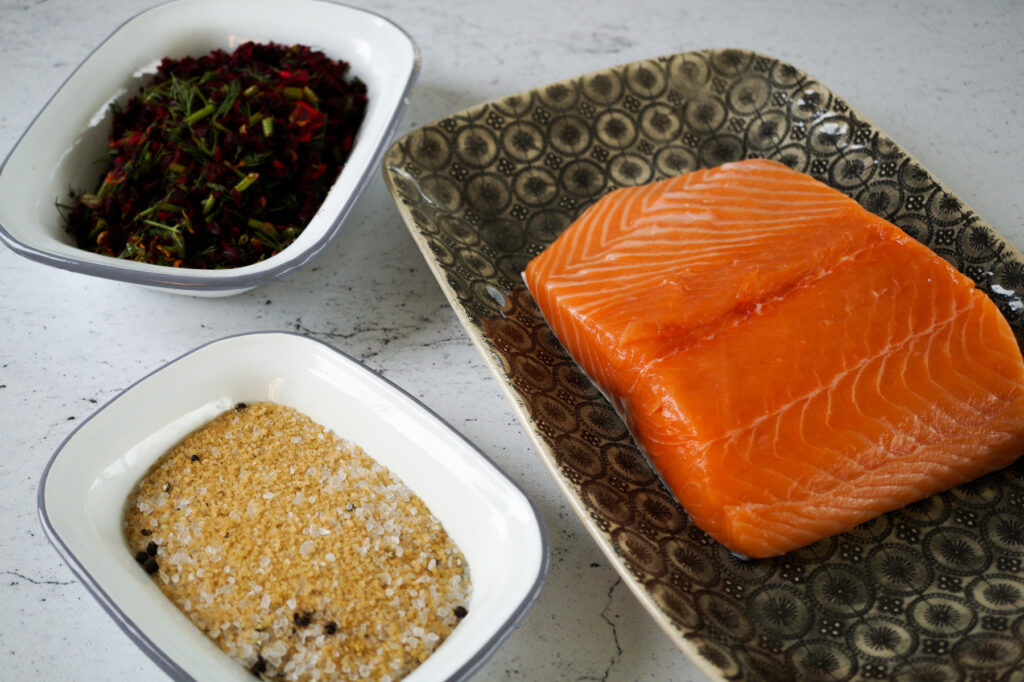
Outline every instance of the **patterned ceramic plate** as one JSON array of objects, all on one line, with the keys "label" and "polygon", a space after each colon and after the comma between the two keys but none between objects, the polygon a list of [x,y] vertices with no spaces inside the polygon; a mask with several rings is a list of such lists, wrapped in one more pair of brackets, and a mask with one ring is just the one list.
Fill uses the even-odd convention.
[{"label": "patterned ceramic plate", "polygon": [[522,285],[520,271],[586,207],[609,190],[747,157],[770,157],[819,178],[910,233],[972,277],[996,302],[1024,340],[1024,304],[1013,292],[1024,286],[1024,258],[912,158],[831,91],[801,71],[775,59],[736,49],[686,53],[620,66],[481,105],[417,130],[397,142],[385,157],[384,175],[403,217],[464,326],[483,355],[564,494],[637,597],[678,645],[712,678],[751,680],[1024,680],[1024,463],[874,520],[851,531],[772,560],[740,561],[696,528],[653,473],[615,412],[557,342]]}]

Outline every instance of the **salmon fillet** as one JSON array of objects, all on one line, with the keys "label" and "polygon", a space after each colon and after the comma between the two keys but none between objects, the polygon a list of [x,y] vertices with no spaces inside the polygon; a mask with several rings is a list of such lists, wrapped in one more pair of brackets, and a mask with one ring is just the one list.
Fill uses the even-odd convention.
[{"label": "salmon fillet", "polygon": [[593,205],[526,268],[524,278],[542,313],[566,349],[611,400],[660,475],[697,525],[730,550],[751,557],[775,556],[851,528],[874,517],[1011,464],[1024,449],[1024,362],[1010,327],[993,303],[957,270],[895,226],[863,209],[857,202],[806,175],[775,162],[757,159],[728,164],[641,186],[613,191]]}]

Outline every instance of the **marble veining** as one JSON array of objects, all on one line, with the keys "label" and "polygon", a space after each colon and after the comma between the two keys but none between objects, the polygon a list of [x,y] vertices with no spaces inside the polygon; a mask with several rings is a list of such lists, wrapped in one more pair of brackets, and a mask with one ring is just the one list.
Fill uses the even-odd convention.
[{"label": "marble veining", "polygon": [[[57,679],[72,669],[79,680],[162,679],[162,674],[110,620],[49,546],[36,516],[36,491],[48,458],[76,424],[139,377],[200,344],[234,333],[275,329],[297,331],[337,346],[404,387],[471,440],[509,474],[535,502],[549,531],[553,565],[541,597],[514,633],[476,676],[478,680],[700,680],[705,679],[650,619],[582,527],[540,461],[404,228],[378,172],[337,240],[310,266],[277,283],[228,299],[195,299],[169,295],[45,268],[0,247],[0,427],[4,456],[0,458],[0,651],[5,679]],[[982,3],[872,2],[839,1],[812,6],[802,2],[637,0],[629,3],[471,2],[428,3],[388,0],[376,3],[353,2],[389,17],[410,32],[422,50],[422,73],[398,135],[472,105],[567,77],[649,57],[708,47],[742,47],[770,54],[800,66],[848,98],[1013,243],[1024,245],[1024,198],[1017,190],[1024,149],[1016,119],[1024,107],[1020,67],[1024,8],[1013,0]],[[92,48],[131,15],[154,4],[146,0],[43,0],[35,2],[0,2],[0,153],[5,156],[48,98]]]}]

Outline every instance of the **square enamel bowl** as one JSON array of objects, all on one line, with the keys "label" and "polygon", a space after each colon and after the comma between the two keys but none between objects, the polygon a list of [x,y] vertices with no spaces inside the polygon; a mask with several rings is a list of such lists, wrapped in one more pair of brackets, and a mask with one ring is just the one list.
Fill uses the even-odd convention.
[{"label": "square enamel bowl", "polygon": [[319,341],[292,334],[270,332],[229,337],[198,348],[137,382],[92,415],[61,444],[45,470],[39,492],[39,513],[48,537],[81,581],[131,639],[165,671],[176,679],[217,680],[250,680],[252,674],[221,651],[172,604],[136,562],[122,535],[123,508],[131,489],[157,459],[190,432],[239,402],[269,401],[290,406],[356,444],[406,483],[427,505],[461,549],[469,565],[472,588],[469,613],[434,653],[405,679],[410,681],[466,679],[487,660],[527,611],[540,591],[549,563],[546,537],[530,499],[477,449],[408,394],[350,358]]},{"label": "square enamel bowl", "polygon": [[[236,294],[284,276],[309,263],[331,242],[367,184],[395,130],[419,70],[419,51],[409,36],[392,22],[371,12],[318,0],[178,0],[143,12],[120,27],[85,60],[44,107],[0,167],[0,237],[13,251],[38,262],[77,272],[186,294],[214,296]],[[349,77],[358,77],[367,85],[368,109],[346,165],[319,210],[297,240],[276,255],[256,264],[224,270],[181,269],[111,258],[79,249],[65,232],[55,202],[65,200],[70,189],[93,189],[101,176],[101,164],[95,163],[106,146],[110,128],[109,104],[127,101],[154,71],[163,57],[199,56],[218,48],[229,51],[247,41],[304,44],[350,64]]]}]

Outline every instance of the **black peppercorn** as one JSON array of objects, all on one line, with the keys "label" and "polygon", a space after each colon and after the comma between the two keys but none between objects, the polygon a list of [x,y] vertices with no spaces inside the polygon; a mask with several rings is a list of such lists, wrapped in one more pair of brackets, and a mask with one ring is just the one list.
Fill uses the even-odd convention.
[{"label": "black peppercorn", "polygon": [[200,461],[200,457],[198,455],[194,455],[194,453],[190,458],[192,462],[198,462]]},{"label": "black peppercorn", "polygon": [[298,627],[305,627],[309,625],[311,621],[311,614],[307,613],[301,614],[296,612],[293,616],[293,620],[294,624]]},{"label": "black peppercorn", "polygon": [[152,533],[152,531],[148,529],[141,529],[140,532],[143,536],[150,536]]},{"label": "black peppercorn", "polygon": [[250,668],[250,672],[257,677],[266,672],[267,666],[267,662],[263,658],[261,654],[258,654],[257,659],[254,663]]},{"label": "black peppercorn", "polygon": [[235,409],[238,410],[242,410],[246,408],[247,407],[246,403],[242,402],[240,402],[236,404]]},{"label": "black peppercorn", "polygon": [[150,556],[143,565],[144,570],[149,574],[152,574],[158,571],[159,567],[155,559]]},{"label": "black peppercorn", "polygon": [[456,617],[460,619],[464,618],[468,613],[467,609],[460,605],[454,608],[453,612]]},{"label": "black peppercorn", "polygon": [[156,556],[158,549],[158,545],[152,541],[147,544],[146,549],[146,553],[150,556]]},{"label": "black peppercorn", "polygon": [[135,554],[135,560],[139,563],[145,563],[150,557],[146,551],[141,550]]},{"label": "black peppercorn", "polygon": [[338,628],[337,624],[333,620],[324,625],[324,633],[327,635],[332,635],[336,633]]}]

